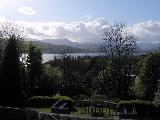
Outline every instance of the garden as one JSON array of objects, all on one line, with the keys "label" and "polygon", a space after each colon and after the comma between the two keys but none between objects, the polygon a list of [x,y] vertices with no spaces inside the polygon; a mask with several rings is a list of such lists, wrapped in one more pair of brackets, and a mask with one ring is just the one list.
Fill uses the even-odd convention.
[{"label": "garden", "polygon": [[[39,114],[44,113],[51,117],[50,114],[59,115],[66,115],[90,117],[90,118],[95,117],[112,118],[116,116],[123,118],[144,119],[155,119],[159,118],[160,112],[160,54],[159,50],[154,50],[144,54],[138,54],[136,46],[136,42],[131,33],[126,31],[124,24],[116,24],[108,28],[104,33],[104,56],[83,56],[73,57],[65,54],[59,58],[55,58],[47,62],[43,63],[41,49],[31,43],[26,45],[24,41],[24,38],[19,29],[14,26],[12,27],[8,26],[0,30],[1,34],[0,45],[0,93],[1,97],[0,102],[1,109],[3,114],[8,114],[8,112],[12,115],[17,115],[16,109],[21,114],[20,116],[26,115],[26,111],[28,116],[31,114],[28,110],[34,111],[33,117]],[[27,53],[27,57],[23,55]]]}]

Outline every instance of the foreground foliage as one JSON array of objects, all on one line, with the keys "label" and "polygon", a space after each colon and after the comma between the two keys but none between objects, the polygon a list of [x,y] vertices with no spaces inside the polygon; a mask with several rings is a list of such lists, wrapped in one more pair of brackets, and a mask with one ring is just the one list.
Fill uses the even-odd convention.
[{"label": "foreground foliage", "polygon": [[52,106],[57,100],[63,102],[65,102],[72,105],[73,107],[74,104],[71,98],[66,96],[55,96],[51,97],[45,96],[36,96],[29,98],[26,102],[26,107],[32,107],[43,108],[47,107],[45,108],[49,107],[53,107]]}]

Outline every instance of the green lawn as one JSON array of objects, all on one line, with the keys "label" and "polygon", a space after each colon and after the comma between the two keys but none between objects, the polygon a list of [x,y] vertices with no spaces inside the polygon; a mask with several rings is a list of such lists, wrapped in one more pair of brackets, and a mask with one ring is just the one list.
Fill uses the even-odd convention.
[{"label": "green lawn", "polygon": [[[76,106],[77,112],[74,112],[70,114],[80,117],[78,116],[83,117],[91,117],[91,115],[89,114],[81,114],[81,109],[77,107]],[[84,112],[84,108],[82,108],[83,110]]]},{"label": "green lawn", "polygon": [[[70,114],[73,115],[74,115],[78,117],[92,117],[92,115],[87,113],[88,114],[82,114],[80,113],[85,111],[85,110],[84,106],[83,108],[80,108],[76,107],[77,111],[78,112],[74,112]],[[51,112],[51,108],[27,108],[38,112],[46,112],[50,113]],[[109,114],[109,109],[103,109],[103,113],[104,113],[107,118]],[[113,110],[110,110],[110,114],[114,113],[113,112]],[[99,110],[97,107],[96,111],[98,112]],[[109,117],[112,118],[112,116]],[[91,108],[90,107],[90,109],[91,109]]]},{"label": "green lawn", "polygon": [[[78,108],[77,106],[77,112],[70,113],[73,115],[83,117],[91,117],[91,114],[86,113],[88,114],[81,114],[82,111],[84,113],[85,112],[85,108],[84,107],[82,108]],[[51,112],[51,108],[27,108],[38,112],[49,112],[50,113]],[[103,109],[103,113],[107,116],[109,115],[109,109]],[[113,112],[113,110],[110,110],[110,114],[114,113]],[[96,111],[98,112],[99,110],[97,107]],[[88,110],[87,108],[86,112]],[[93,111],[95,111],[94,109]],[[91,110],[91,107],[90,108]]]},{"label": "green lawn", "polygon": [[50,113],[51,112],[51,108],[26,108],[29,109],[39,112],[46,112]]},{"label": "green lawn", "polygon": [[[77,108],[77,112],[71,113],[77,115],[83,115],[85,112],[85,108],[83,107],[81,108]],[[103,113],[108,116],[109,114],[109,109],[107,108],[108,109],[103,108]],[[86,112],[87,114],[84,115],[91,116],[91,114],[88,114],[88,109],[87,107]],[[114,110],[110,109],[110,115],[114,112],[112,111]],[[96,108],[96,112],[99,112],[99,108]],[[92,108],[92,107],[90,107],[89,110],[90,113]],[[95,112],[95,109],[93,107],[93,112]],[[101,111],[102,113],[102,108]],[[83,114],[81,114],[81,113],[82,113]]]}]

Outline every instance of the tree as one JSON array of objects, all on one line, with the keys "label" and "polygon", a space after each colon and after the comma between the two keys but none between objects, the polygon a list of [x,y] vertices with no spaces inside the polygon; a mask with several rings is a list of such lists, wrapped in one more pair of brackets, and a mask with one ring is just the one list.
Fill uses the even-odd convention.
[{"label": "tree", "polygon": [[[10,36],[14,36],[15,37],[18,44],[21,44],[21,45],[16,46],[19,48],[17,48],[19,52],[20,56],[21,55],[20,46],[22,46],[21,41],[22,42],[24,38],[23,28],[22,27],[12,23],[5,22],[1,24],[0,25],[0,70],[2,70],[2,61],[5,54],[5,52],[4,52],[6,47],[8,43],[10,38],[12,37]],[[0,71],[0,77],[2,72],[3,71]]]},{"label": "tree", "polygon": [[43,71],[43,76],[41,81],[40,82],[38,90],[38,95],[43,96],[43,95],[52,96],[56,94],[57,93],[58,93],[61,80],[62,80],[62,72],[58,69],[60,68],[54,67],[50,67],[52,66],[48,64],[44,64]]},{"label": "tree", "polygon": [[83,79],[80,78],[82,78],[77,71],[77,68],[79,68],[75,66],[79,66],[79,63],[76,62],[78,62],[76,58],[69,56],[63,56],[62,59],[62,64],[63,74],[63,78],[61,82],[60,89],[60,94],[65,95],[72,97],[80,94],[81,86],[83,83]]},{"label": "tree", "polygon": [[15,24],[11,22],[5,22],[1,24],[0,27],[1,28],[0,31],[0,43],[1,49],[0,47],[1,51],[2,57],[4,56],[4,52],[9,40],[12,36],[14,36],[17,42],[17,47],[20,57],[22,54],[23,48],[24,32],[24,28],[22,26]]},{"label": "tree", "polygon": [[109,81],[105,84],[109,83],[113,83],[111,84],[114,85],[112,89],[113,91],[113,96],[117,98],[124,99],[125,99],[128,97],[129,93],[128,94],[130,84],[132,79],[131,74],[132,62],[132,58],[134,54],[136,47],[136,42],[134,38],[133,34],[126,30],[125,24],[120,24],[122,23],[118,24],[112,25],[105,30],[104,35],[105,35],[104,39],[104,43],[105,45],[104,50],[108,60],[108,65],[106,68],[107,76],[106,81]]},{"label": "tree", "polygon": [[2,59],[4,48],[4,39],[2,38],[0,38],[0,61],[2,61]]},{"label": "tree", "polygon": [[143,86],[142,82],[139,78],[138,75],[135,79],[135,80],[130,88],[132,96],[134,99],[142,99],[143,97]]},{"label": "tree", "polygon": [[41,81],[43,74],[42,59],[43,61],[42,56],[42,54],[40,49],[30,43],[29,51],[27,59],[27,74],[26,85],[26,89],[30,97],[31,96],[38,94],[36,93],[38,89],[40,81]]},{"label": "tree", "polygon": [[0,100],[0,104],[4,106],[19,107],[23,107],[25,98],[24,93],[22,89],[21,68],[20,58],[21,54],[21,49],[20,49],[24,38],[23,29],[20,28],[22,27],[18,27],[18,26],[11,23],[6,23],[1,26],[0,35],[0,37],[3,49],[1,49],[1,56],[2,60],[1,69],[0,90],[1,99]]},{"label": "tree", "polygon": [[160,80],[158,80],[158,88],[155,93],[155,97],[153,103],[157,106],[159,107],[160,105]]},{"label": "tree", "polygon": [[17,49],[17,41],[15,36],[11,36],[9,40],[7,47],[6,45],[5,53],[2,64],[2,80],[1,92],[3,91],[2,100],[3,98],[2,104],[6,106],[20,107],[22,106],[24,101],[22,89],[21,70],[19,57],[19,53]]},{"label": "tree", "polygon": [[154,99],[155,93],[155,92],[158,88],[158,81],[160,78],[160,61],[159,63],[160,59],[160,52],[157,51],[149,53],[145,59],[144,58],[142,69],[141,69],[139,77],[140,77],[141,82],[143,86],[144,87],[140,90],[143,91],[143,99],[152,101]]}]

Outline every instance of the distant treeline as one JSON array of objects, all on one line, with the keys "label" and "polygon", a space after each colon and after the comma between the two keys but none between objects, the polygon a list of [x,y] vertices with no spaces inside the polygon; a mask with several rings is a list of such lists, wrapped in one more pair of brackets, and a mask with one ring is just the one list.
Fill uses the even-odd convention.
[{"label": "distant treeline", "polygon": [[92,49],[94,48],[83,48],[73,47],[65,45],[56,45],[42,42],[38,41],[26,41],[24,42],[26,47],[25,46],[27,52],[28,45],[30,44],[30,42],[34,45],[39,48],[41,48],[42,52],[45,53],[52,54],[56,54],[71,53],[95,53],[102,52],[102,48]]}]

